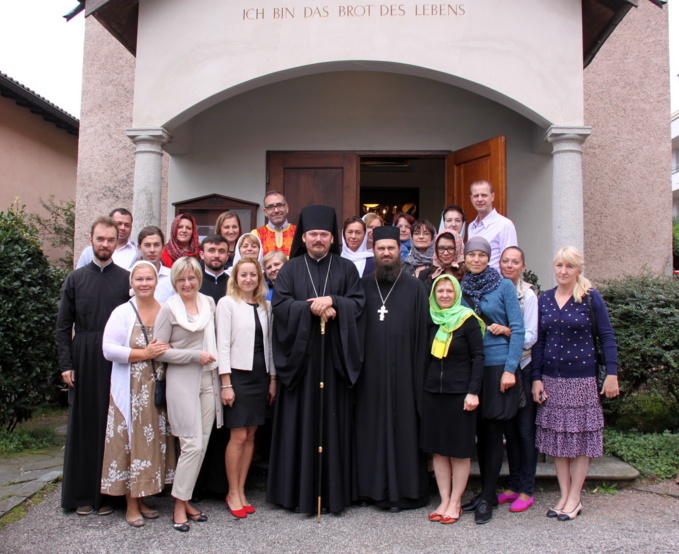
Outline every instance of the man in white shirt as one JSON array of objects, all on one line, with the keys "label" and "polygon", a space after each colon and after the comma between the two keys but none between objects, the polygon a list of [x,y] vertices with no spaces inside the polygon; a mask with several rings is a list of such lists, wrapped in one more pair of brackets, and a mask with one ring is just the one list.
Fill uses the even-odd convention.
[{"label": "man in white shirt", "polygon": [[478,235],[485,238],[491,246],[491,254],[489,265],[499,271],[501,254],[508,246],[518,246],[516,231],[513,222],[509,219],[499,214],[493,207],[495,196],[492,184],[485,180],[479,180],[471,183],[470,190],[471,200],[477,211],[477,218],[468,226],[468,239]]},{"label": "man in white shirt", "polygon": [[[118,231],[118,235],[116,249],[112,256],[113,262],[122,267],[129,270],[138,259],[138,253],[137,246],[134,242],[129,240],[132,229],[132,215],[126,208],[116,208],[108,215],[116,221]],[[94,258],[92,246],[88,246],[83,251],[78,261],[76,268],[82,267],[90,263]]]},{"label": "man in white shirt", "polygon": [[138,236],[138,248],[140,259],[150,262],[155,266],[158,272],[158,283],[155,291],[154,296],[159,303],[164,304],[175,292],[170,279],[171,268],[162,265],[160,256],[164,245],[164,236],[161,230],[155,226],[147,226],[141,230]]}]

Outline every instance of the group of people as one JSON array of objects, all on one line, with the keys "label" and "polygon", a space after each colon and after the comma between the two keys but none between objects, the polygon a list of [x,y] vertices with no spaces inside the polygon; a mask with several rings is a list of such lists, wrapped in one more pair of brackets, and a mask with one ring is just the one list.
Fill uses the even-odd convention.
[{"label": "group of people", "polygon": [[[429,504],[429,461],[439,490],[440,502],[427,519],[449,525],[470,511],[478,524],[490,522],[495,505],[508,503],[513,513],[532,508],[538,450],[554,457],[561,497],[546,515],[563,521],[575,518],[582,509],[580,495],[590,458],[602,455],[603,416],[598,396],[618,395],[616,343],[603,300],[583,274],[583,255],[572,247],[561,248],[554,258],[556,287],[537,297],[532,286],[521,279],[526,265],[512,222],[493,209],[494,191],[489,181],[476,181],[469,188],[478,216],[468,225],[461,207],[445,207],[438,230],[432,223],[400,212],[389,226],[376,214],[347,218],[340,234],[334,209],[326,206],[303,207],[296,226],[287,221],[288,205],[283,194],[271,190],[263,200],[267,225],[243,234],[237,214],[225,211],[217,220],[213,234],[199,242],[196,222],[188,213],[176,216],[166,245],[161,229],[147,226],[139,233],[136,257],[127,254],[133,216],[123,208],[93,222],[89,246],[63,285],[57,328],[60,363],[71,403],[61,506],[83,515],[112,513],[111,496],[126,496],[126,521],[135,528],[160,515],[145,500],[172,483],[174,529],[184,532],[209,517],[189,503],[197,489],[228,491],[224,500],[233,517],[244,518],[256,511],[247,499],[245,485],[255,448],[256,432],[273,409],[266,497],[269,502],[300,513],[342,512],[350,504],[373,505],[395,512]],[[475,448],[481,473],[481,494],[462,504]],[[510,472],[507,489],[498,494],[497,488],[506,440]],[[605,358],[606,375],[600,388],[597,384],[598,345]]]}]

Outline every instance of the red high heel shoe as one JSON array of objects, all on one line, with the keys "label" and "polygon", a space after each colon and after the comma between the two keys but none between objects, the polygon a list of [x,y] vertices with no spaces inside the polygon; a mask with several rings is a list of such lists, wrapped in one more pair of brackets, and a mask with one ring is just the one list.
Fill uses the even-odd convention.
[{"label": "red high heel shoe", "polygon": [[245,508],[244,507],[238,510],[236,510],[232,509],[229,502],[228,495],[225,499],[228,508],[232,516],[236,517],[237,518],[246,518],[247,516],[247,512]]},{"label": "red high heel shoe", "polygon": [[254,514],[256,511],[255,507],[251,505],[244,505],[244,507],[243,507],[247,515],[248,514]]}]

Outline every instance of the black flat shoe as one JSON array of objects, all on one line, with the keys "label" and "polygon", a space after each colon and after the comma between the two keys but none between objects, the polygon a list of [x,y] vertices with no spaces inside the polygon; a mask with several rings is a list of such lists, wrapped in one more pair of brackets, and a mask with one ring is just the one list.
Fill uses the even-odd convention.
[{"label": "black flat shoe", "polygon": [[582,511],[583,507],[581,501],[572,512],[568,513],[562,511],[561,513],[556,516],[559,521],[567,521],[575,519]]},{"label": "black flat shoe", "polygon": [[484,524],[489,522],[492,518],[492,508],[490,504],[487,500],[480,499],[477,505],[475,512],[475,524]]},{"label": "black flat shoe", "polygon": [[480,495],[475,495],[470,501],[466,503],[461,506],[461,510],[464,514],[465,513],[475,512],[476,509],[480,500]]},{"label": "black flat shoe", "polygon": [[190,526],[188,522],[188,521],[181,523],[177,523],[173,521],[172,525],[175,530],[176,530],[183,533],[187,532],[190,530]]},{"label": "black flat shoe", "polygon": [[195,514],[191,514],[187,512],[187,518],[195,522],[206,522],[208,521],[208,517],[205,513],[201,512]]},{"label": "black flat shoe", "polygon": [[560,510],[556,510],[553,508],[552,508],[548,510],[546,514],[546,517],[551,518],[555,518],[560,514],[563,512]]},{"label": "black flat shoe", "polygon": [[387,511],[390,513],[400,513],[402,510],[402,508],[394,506],[390,507],[389,507]]}]

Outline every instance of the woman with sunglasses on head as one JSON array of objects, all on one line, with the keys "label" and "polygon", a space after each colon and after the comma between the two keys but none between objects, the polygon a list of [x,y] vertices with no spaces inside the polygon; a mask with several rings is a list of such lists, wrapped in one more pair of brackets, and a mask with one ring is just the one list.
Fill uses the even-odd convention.
[{"label": "woman with sunglasses on head", "polygon": [[448,274],[453,276],[460,282],[464,276],[466,271],[464,260],[464,249],[462,240],[459,234],[449,230],[444,230],[438,234],[434,240],[434,256],[432,266],[420,272],[419,277],[424,283],[428,293],[431,291],[433,281],[442,274]]}]

